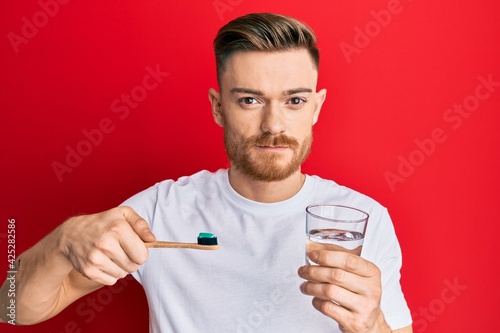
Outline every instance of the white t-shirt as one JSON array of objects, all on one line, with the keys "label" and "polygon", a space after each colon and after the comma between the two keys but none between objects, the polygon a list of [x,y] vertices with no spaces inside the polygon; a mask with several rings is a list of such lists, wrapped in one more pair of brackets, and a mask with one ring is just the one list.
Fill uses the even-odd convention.
[{"label": "white t-shirt", "polygon": [[148,300],[150,315],[150,333],[179,332],[245,332],[288,332],[340,332],[337,323],[314,309],[311,303],[312,297],[300,293],[299,286],[304,280],[297,275],[297,269],[305,263],[305,208],[310,204],[326,203],[350,205],[368,212],[370,216],[361,256],[378,265],[382,272],[383,293],[381,306],[386,320],[393,329],[411,325],[411,316],[400,287],[401,252],[392,223],[386,209],[370,198],[352,190],[316,176],[307,176],[302,189],[290,199],[276,203],[258,203],[240,196],[229,184],[227,170],[219,170],[214,173],[203,171],[177,181],[167,180],[159,183],[122,203],[131,207],[148,222],[158,240],[164,240],[197,243],[198,232],[210,232],[217,236],[220,249],[215,251],[204,251],[188,249],[149,249],[149,259],[132,275],[142,284]]}]

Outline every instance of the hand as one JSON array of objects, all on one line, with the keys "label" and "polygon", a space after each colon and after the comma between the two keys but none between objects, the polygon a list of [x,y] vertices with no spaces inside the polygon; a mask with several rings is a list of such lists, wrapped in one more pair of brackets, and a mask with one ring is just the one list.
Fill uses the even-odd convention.
[{"label": "hand", "polygon": [[381,284],[381,273],[378,267],[372,263],[356,255],[340,251],[317,250],[311,252],[309,258],[320,266],[308,265],[300,267],[298,271],[299,276],[307,280],[301,286],[301,292],[314,297],[312,302],[314,307],[323,314],[337,321],[342,332],[348,333],[390,332],[390,328],[386,323],[380,308],[380,303],[382,291]]},{"label": "hand", "polygon": [[155,237],[152,233],[146,221],[139,216],[131,207],[119,207],[98,214],[79,216],[70,219],[63,224],[60,229],[60,247],[76,271],[91,280],[106,285],[113,285],[119,278],[123,278],[129,273],[136,271],[146,260],[148,256],[148,252],[144,242],[154,241]]}]

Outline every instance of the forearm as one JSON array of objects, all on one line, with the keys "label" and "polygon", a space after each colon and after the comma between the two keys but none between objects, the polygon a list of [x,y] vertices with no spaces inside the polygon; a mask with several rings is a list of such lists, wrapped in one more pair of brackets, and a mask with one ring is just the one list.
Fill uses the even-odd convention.
[{"label": "forearm", "polygon": [[[15,284],[16,322],[20,324],[33,324],[51,318],[77,299],[105,285],[112,285],[119,279],[136,270],[146,261],[148,254],[144,241],[154,241],[155,238],[146,222],[129,207],[119,207],[100,213],[75,217],[68,220],[19,257]],[[10,280],[0,290],[0,317],[4,321],[8,321],[7,310],[11,299],[8,293],[10,286]]]},{"label": "forearm", "polygon": [[[68,284],[71,284],[70,274],[73,270],[72,265],[61,250],[62,228],[58,227],[38,243],[21,255],[16,261],[15,292],[16,324],[33,324],[47,319],[58,313],[74,300],[77,295],[67,295],[73,293],[72,288],[68,288]],[[4,322],[10,320],[7,316],[7,307],[12,298],[8,293],[11,283],[7,280],[0,290],[0,316]]]}]

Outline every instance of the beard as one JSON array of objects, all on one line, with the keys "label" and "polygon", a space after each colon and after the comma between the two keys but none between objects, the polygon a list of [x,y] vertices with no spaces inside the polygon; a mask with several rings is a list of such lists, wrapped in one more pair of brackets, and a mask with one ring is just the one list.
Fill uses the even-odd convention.
[{"label": "beard", "polygon": [[[271,182],[284,180],[300,169],[300,167],[310,153],[312,142],[312,131],[304,140],[301,145],[296,139],[283,134],[276,136],[265,133],[261,135],[252,136],[246,139],[240,137],[226,127],[224,129],[224,141],[228,157],[231,162],[232,167],[240,171],[251,179],[258,181]],[[257,146],[286,147],[292,150],[292,156],[290,160],[286,161],[286,157],[282,153],[278,152],[255,151],[252,158],[252,148]]]}]

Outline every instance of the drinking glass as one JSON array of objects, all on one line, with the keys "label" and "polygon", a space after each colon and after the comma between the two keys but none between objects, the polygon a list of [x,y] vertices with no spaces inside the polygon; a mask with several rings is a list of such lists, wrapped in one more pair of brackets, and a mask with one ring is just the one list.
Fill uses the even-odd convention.
[{"label": "drinking glass", "polygon": [[341,205],[329,204],[317,204],[306,207],[306,262],[309,264],[316,264],[309,260],[308,254],[312,251],[322,249],[337,251],[343,251],[358,255],[361,253],[364,238],[369,216],[369,214],[356,208]]}]

